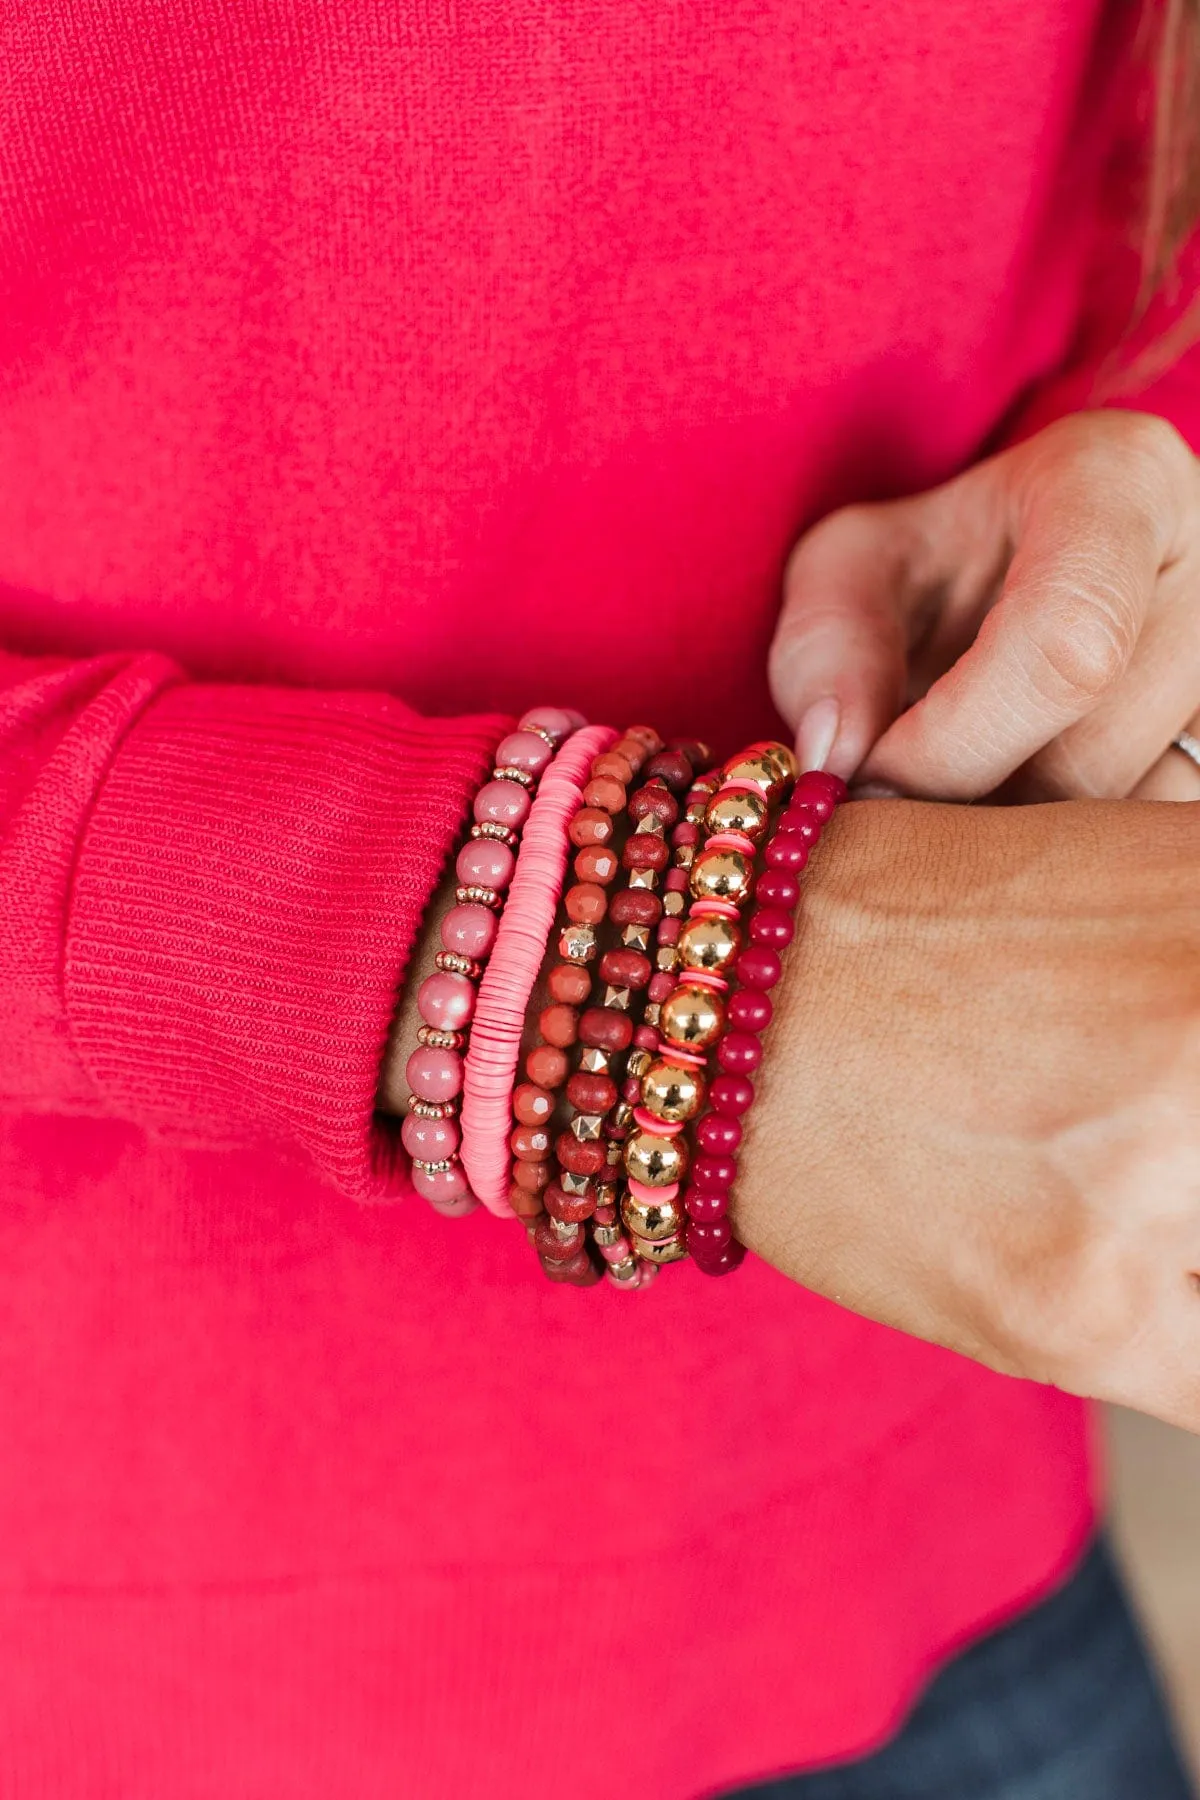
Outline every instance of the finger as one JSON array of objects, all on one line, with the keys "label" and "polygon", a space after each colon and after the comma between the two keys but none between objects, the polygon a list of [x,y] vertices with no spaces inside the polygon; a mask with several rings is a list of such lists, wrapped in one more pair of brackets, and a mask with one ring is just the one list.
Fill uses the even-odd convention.
[{"label": "finger", "polygon": [[774,703],[796,733],[797,754],[803,767],[825,767],[849,779],[866,753],[903,704],[913,587],[913,563],[922,539],[918,516],[923,500],[847,507],[825,518],[798,542],[785,574],[782,612],[769,656],[769,677]]},{"label": "finger", "polygon": [[865,778],[889,781],[911,793],[966,800],[988,794],[1059,735],[1092,712],[1117,683],[1132,659],[1161,569],[1174,548],[1179,511],[1145,495],[1137,481],[1114,485],[1111,461],[1080,458],[1044,486],[1013,492],[1014,528],[1018,542],[1001,595],[970,648],[915,706],[890,727],[865,764]]},{"label": "finger", "polygon": [[1200,572],[1188,556],[1161,577],[1134,655],[1119,684],[1078,724],[1071,726],[1022,768],[1005,787],[1005,797],[1027,802],[1063,798],[1122,798],[1132,793],[1161,757],[1200,696],[1200,621],[1197,617],[1197,588]]},{"label": "finger", "polygon": [[1173,802],[1200,802],[1200,765],[1195,759],[1200,753],[1200,714],[1191,721],[1186,735],[1196,749],[1184,750],[1174,744],[1163,754],[1133,791],[1132,797],[1141,800]]}]

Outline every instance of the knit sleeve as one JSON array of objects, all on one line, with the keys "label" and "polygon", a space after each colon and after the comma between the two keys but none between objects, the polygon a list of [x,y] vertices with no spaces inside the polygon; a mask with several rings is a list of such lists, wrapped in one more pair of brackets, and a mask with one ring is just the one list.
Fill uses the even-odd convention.
[{"label": "knit sleeve", "polygon": [[426,719],[384,694],[194,684],[159,655],[112,655],[74,663],[0,655],[0,889],[6,897],[0,940],[0,1104],[45,1110],[111,1113],[180,1143],[211,1146],[270,1141],[358,1199],[386,1198],[406,1185],[374,1120],[374,1094],[401,978],[427,902],[507,720],[497,716]]}]

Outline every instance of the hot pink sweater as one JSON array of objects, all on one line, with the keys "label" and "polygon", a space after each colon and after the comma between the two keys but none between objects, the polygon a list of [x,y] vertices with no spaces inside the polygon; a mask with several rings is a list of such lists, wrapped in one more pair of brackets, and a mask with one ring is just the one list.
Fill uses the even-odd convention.
[{"label": "hot pink sweater", "polygon": [[[698,4],[444,0],[17,0],[4,19],[0,349],[0,856],[0,1792],[27,1800],[676,1800],[770,1771],[858,1752],[892,1728],[937,1660],[1044,1589],[1075,1556],[1092,1517],[1084,1409],[853,1317],[754,1263],[721,1285],[676,1270],[645,1297],[550,1288],[517,1230],[483,1216],[451,1225],[412,1199],[371,1118],[380,1049],[421,910],[507,716],[543,698],[733,743],[771,725],[762,672],[784,555],[801,526],[841,499],[922,487],[965,465],[1030,394],[1045,415],[1086,393],[1092,362],[1060,374],[1110,319],[1099,269],[1128,273],[1100,199],[1127,106],[1094,0],[703,0]],[[1180,364],[1146,400],[1194,431],[1200,402],[1195,362]]]}]

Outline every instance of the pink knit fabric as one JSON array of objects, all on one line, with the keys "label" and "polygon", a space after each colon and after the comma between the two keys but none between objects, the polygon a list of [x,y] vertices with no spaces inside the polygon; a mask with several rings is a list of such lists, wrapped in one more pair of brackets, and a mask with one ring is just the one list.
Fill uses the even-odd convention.
[{"label": "pink knit fabric", "polygon": [[[798,530],[835,504],[941,481],[1009,433],[1087,401],[1136,276],[1108,173],[1141,106],[1098,0],[755,0],[750,4],[427,5],[373,0],[43,0],[3,9],[0,276],[0,1794],[40,1800],[613,1800],[677,1800],[859,1751],[893,1729],[933,1666],[1062,1576],[1093,1518],[1085,1409],[855,1318],[749,1260],[727,1284],[670,1269],[638,1302],[551,1287],[511,1223],[360,1203],[406,1191],[373,1095],[398,986],[432,888],[511,716],[546,698],[734,747],[773,729],[764,668],[784,563]],[[1191,351],[1138,396],[1200,442],[1200,358]],[[634,1670],[647,1703],[597,1724],[596,1690]],[[629,1420],[637,1372],[651,1371],[654,1413]]]},{"label": "pink knit fabric", "polygon": [[462,1109],[462,1161],[475,1195],[499,1218],[514,1218],[508,1195],[511,1154],[507,1141],[512,1127],[511,1101],[526,1010],[547,946],[568,861],[568,825],[579,804],[592,760],[617,740],[617,730],[597,724],[578,731],[561,747],[542,779],[523,832],[519,854],[493,950],[480,984],[466,1061]]}]

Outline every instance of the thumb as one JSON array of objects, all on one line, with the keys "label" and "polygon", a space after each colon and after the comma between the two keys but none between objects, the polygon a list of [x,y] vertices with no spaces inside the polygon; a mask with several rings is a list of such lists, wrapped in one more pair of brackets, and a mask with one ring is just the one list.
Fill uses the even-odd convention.
[{"label": "thumb", "polygon": [[906,501],[846,507],[824,519],[798,541],[785,571],[782,609],[767,663],[774,704],[795,733],[800,767],[819,767],[849,779],[903,705],[906,685],[907,633],[905,598],[912,533]]}]

